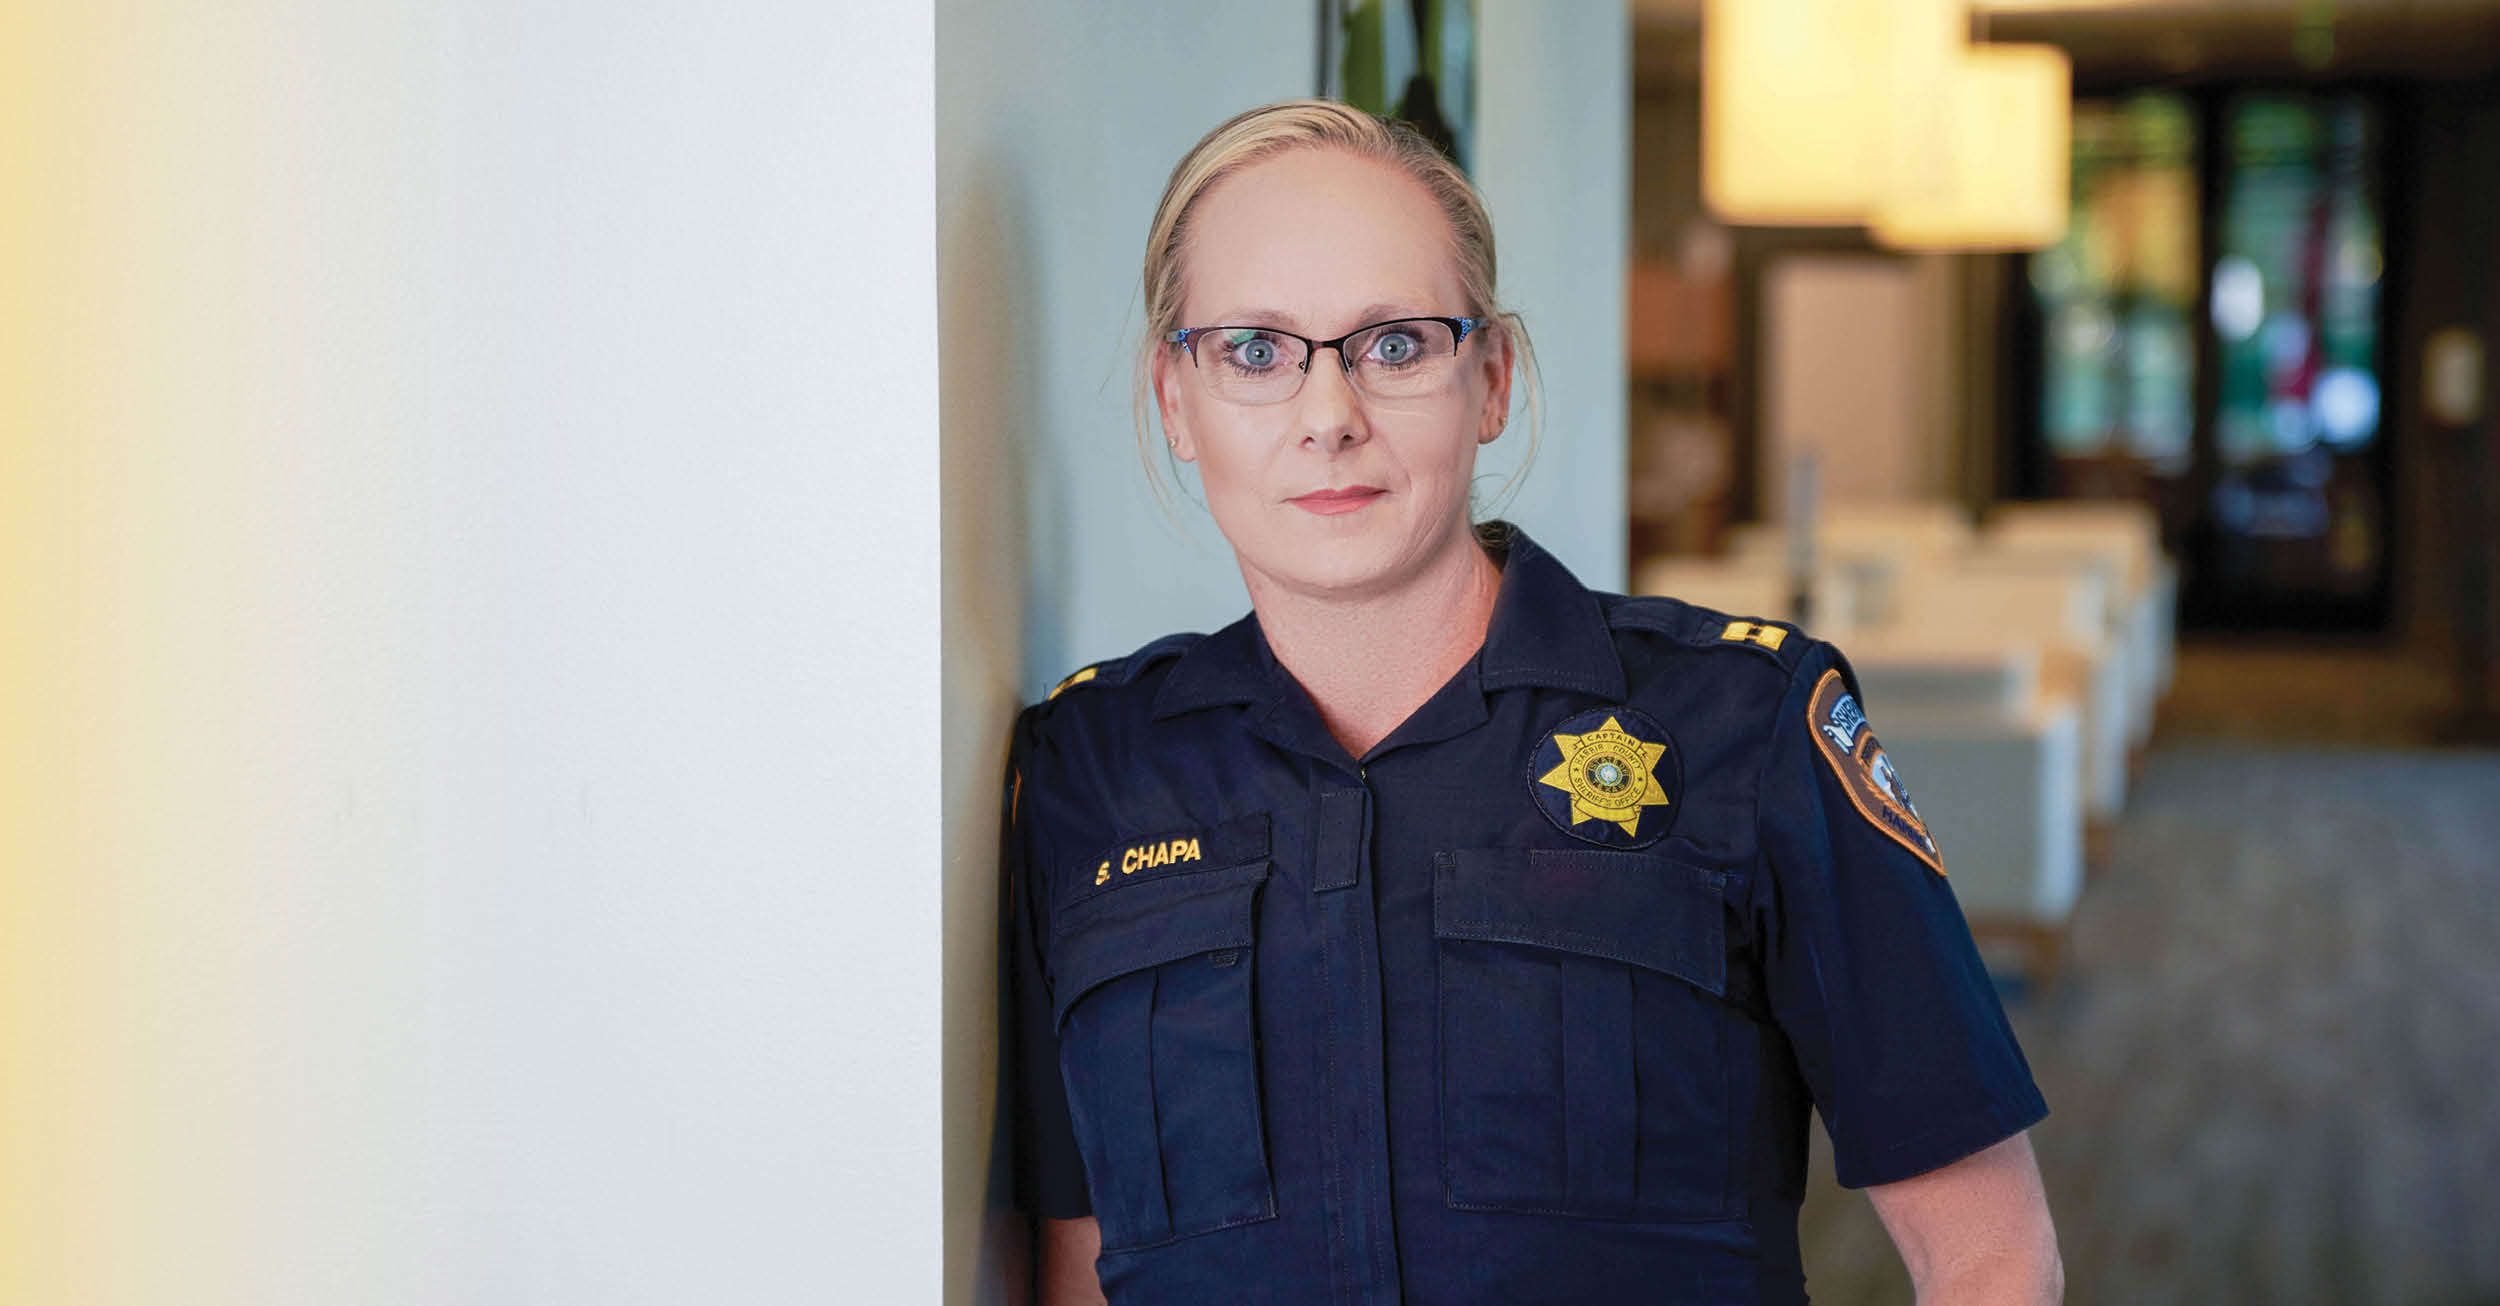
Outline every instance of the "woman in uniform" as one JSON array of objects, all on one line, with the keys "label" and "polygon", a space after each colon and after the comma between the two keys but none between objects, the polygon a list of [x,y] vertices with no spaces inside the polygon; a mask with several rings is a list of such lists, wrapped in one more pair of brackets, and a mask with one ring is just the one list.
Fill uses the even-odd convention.
[{"label": "woman in uniform", "polygon": [[1042,1302],[1351,1304],[1792,1303],[1806,1300],[1796,1237],[1811,1108],[1824,1119],[1843,1185],[1866,1187],[1926,1304],[2055,1302],[2061,1269],[2026,1130],[2046,1113],[1954,902],[1936,844],[1879,747],[1839,652],[1787,625],[1589,590],[1521,531],[1470,512],[1475,450],[1504,433],[1515,376],[1535,376],[1525,329],[1497,301],[1492,227],[1467,179],[1411,131],[1338,104],[1298,100],[1246,112],[1206,135],[1171,175],[1143,263],[1148,333],[1140,370],[1171,453],[1199,468],[1207,505],[1237,557],[1253,612],[1213,636],[1177,635],[1075,673],[1018,720],[1006,809],[1020,1072],[1020,1191],[1036,1216]]}]

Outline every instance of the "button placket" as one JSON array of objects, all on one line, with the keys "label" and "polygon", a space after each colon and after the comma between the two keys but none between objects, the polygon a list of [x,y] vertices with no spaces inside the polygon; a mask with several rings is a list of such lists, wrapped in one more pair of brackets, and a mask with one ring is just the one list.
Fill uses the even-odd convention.
[{"label": "button placket", "polygon": [[1326,1018],[1321,1071],[1329,1118],[1327,1167],[1331,1177],[1331,1245],[1337,1301],[1348,1303],[1397,1302],[1400,1298],[1389,1193],[1377,919],[1371,893],[1343,892],[1365,885],[1370,861],[1372,793],[1364,787],[1327,788],[1318,793],[1310,887],[1320,909]]}]

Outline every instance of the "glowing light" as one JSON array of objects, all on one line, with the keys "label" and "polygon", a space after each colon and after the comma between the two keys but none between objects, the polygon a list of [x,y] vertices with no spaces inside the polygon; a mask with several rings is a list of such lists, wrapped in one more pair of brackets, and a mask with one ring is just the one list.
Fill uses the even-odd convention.
[{"label": "glowing light", "polygon": [[2218,261],[2213,270],[2211,314],[2215,329],[2227,342],[2241,342],[2254,335],[2264,320],[2263,274],[2249,258],[2231,254]]},{"label": "glowing light", "polygon": [[1947,63],[1935,87],[1904,87],[1905,98],[1896,111],[1906,131],[1904,162],[1869,224],[1880,244],[1909,249],[2035,249],[2054,244],[2063,236],[2068,221],[2072,62],[2054,46],[1972,47]]},{"label": "glowing light", "polygon": [[2380,395],[2376,380],[2366,371],[2348,366],[2332,368],[2320,375],[2310,397],[2320,438],[2333,447],[2350,448],[2366,442],[2375,432],[2379,423]]},{"label": "glowing light", "polygon": [[1943,64],[1963,40],[1967,8],[1957,0],[1707,0],[1703,21],[1702,162],[1704,199],[1724,221],[1764,225],[1852,225],[1862,223],[1881,205],[1890,186],[1896,92],[1930,92],[1917,83]]}]

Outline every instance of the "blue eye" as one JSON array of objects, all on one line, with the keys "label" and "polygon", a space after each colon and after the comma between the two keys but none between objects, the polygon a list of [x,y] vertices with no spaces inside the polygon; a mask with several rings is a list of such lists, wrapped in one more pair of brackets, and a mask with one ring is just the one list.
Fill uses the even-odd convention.
[{"label": "blue eye", "polygon": [[1418,337],[1405,331],[1394,331],[1383,334],[1374,344],[1371,355],[1380,362],[1393,366],[1409,363],[1422,351],[1422,343]]},{"label": "blue eye", "polygon": [[1255,374],[1273,372],[1290,361],[1284,342],[1271,332],[1253,329],[1224,332],[1219,338],[1221,347],[1218,358],[1227,367],[1239,373]]}]

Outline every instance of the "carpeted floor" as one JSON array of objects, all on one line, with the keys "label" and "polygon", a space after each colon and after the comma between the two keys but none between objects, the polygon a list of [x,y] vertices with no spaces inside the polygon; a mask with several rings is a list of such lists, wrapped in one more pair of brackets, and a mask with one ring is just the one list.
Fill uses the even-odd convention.
[{"label": "carpeted floor", "polygon": [[[2500,1303],[2500,752],[2260,746],[2168,742],[2149,757],[2117,832],[2111,866],[2086,888],[2064,976],[2009,1008],[2054,1113],[2035,1133],[2075,1306],[2247,1303],[2277,1306],[2492,1306]],[[1829,1306],[1909,1306],[1912,1294],[1888,1241],[1863,1197],[1834,1188],[1823,1155],[1803,1224],[1810,1289]]]}]

